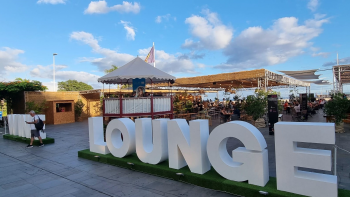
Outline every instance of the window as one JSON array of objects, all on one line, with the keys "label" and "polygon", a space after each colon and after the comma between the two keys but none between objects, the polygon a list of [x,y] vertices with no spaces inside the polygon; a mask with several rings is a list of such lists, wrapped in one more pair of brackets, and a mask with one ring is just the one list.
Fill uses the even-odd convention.
[{"label": "window", "polygon": [[72,111],[72,103],[56,103],[56,112],[68,112]]}]

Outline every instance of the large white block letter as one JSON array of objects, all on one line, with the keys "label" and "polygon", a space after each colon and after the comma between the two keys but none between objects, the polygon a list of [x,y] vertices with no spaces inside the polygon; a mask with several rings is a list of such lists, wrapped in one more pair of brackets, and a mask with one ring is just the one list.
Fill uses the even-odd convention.
[{"label": "large white block letter", "polygon": [[[136,119],[135,123],[136,125],[135,131],[136,133],[136,152],[139,159],[144,163],[157,164],[167,159],[168,157],[167,129],[167,121],[170,119],[159,119],[153,120],[150,118],[143,118],[139,119]],[[153,129],[153,134],[151,133]]]},{"label": "large white block letter", "polygon": [[89,137],[90,151],[93,152],[101,154],[106,154],[110,153],[107,146],[106,142],[104,142],[103,125],[103,117],[91,117],[88,119],[89,129]]},{"label": "large white block letter", "polygon": [[[31,125],[29,124],[25,124],[24,131],[25,129],[25,137],[27,138],[31,138]],[[33,119],[28,113],[25,117],[25,121],[30,122],[34,121],[33,120]]]},{"label": "large white block letter", "polygon": [[[244,181],[248,180],[249,184],[252,184],[260,186],[265,186],[269,179],[268,156],[267,145],[263,136],[257,128],[247,122],[239,121],[234,121],[220,125],[212,131],[209,137],[207,145],[207,150],[209,159],[212,165],[220,175],[227,179],[235,181]],[[228,153],[226,146],[229,137],[234,137],[241,141],[245,147],[240,147],[232,151],[232,158]]]},{"label": "large white block letter", "polygon": [[297,168],[299,167],[317,169],[330,171],[332,166],[331,157],[331,151],[302,148],[297,147],[297,142],[317,143],[330,144],[335,144],[335,132],[334,123],[318,123],[280,122],[275,125],[275,138],[276,160],[277,190],[280,190],[309,196],[326,197],[337,197],[337,176],[323,174],[311,172],[301,171]]},{"label": "large white block letter", "polygon": [[14,135],[18,136],[19,134],[19,129],[18,131],[19,127],[18,122],[19,122],[19,118],[20,118],[18,114],[13,114],[13,135]]},{"label": "large white block letter", "polygon": [[14,115],[13,114],[9,114],[7,115],[8,123],[9,129],[8,127],[9,133],[10,135],[14,135],[13,129],[14,127],[13,123],[14,125]]},{"label": "large white block letter", "polygon": [[[131,119],[127,118],[118,118],[120,119],[115,119],[109,122],[109,123],[106,130],[106,140],[108,148],[112,155],[116,157],[120,158],[124,157],[133,153],[135,153],[136,148],[135,143],[135,125],[133,121]],[[123,135],[123,139],[122,141],[121,134]]]},{"label": "large white block letter", "polygon": [[198,120],[190,121],[190,125],[189,127],[185,119],[174,119],[168,121],[168,139],[169,161],[169,167],[175,169],[179,169],[187,165],[188,165],[192,173],[203,174],[209,170],[210,170],[210,163],[207,156],[206,151],[206,144],[208,139],[209,133],[208,120]]}]

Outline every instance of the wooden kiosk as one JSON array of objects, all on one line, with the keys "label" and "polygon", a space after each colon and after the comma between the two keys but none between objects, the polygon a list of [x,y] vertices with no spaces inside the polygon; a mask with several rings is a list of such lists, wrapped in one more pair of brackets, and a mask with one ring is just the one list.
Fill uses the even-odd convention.
[{"label": "wooden kiosk", "polygon": [[[106,118],[139,117],[149,117],[153,118],[158,115],[169,115],[172,119],[173,109],[173,102],[171,96],[154,96],[153,92],[148,96],[136,96],[128,98],[122,98],[121,94],[118,98],[103,98],[103,116]],[[155,83],[167,83],[169,84],[174,82],[176,78],[150,65],[140,58],[136,57],[135,59],[125,65],[110,73],[98,79],[98,82],[105,84],[132,84],[134,79],[140,79],[144,80],[144,85],[149,84],[153,85]]]},{"label": "wooden kiosk", "polygon": [[75,122],[75,121],[74,100],[56,100],[52,101],[48,101],[48,106],[46,120],[46,124],[55,124],[53,125],[60,124],[71,123]]}]

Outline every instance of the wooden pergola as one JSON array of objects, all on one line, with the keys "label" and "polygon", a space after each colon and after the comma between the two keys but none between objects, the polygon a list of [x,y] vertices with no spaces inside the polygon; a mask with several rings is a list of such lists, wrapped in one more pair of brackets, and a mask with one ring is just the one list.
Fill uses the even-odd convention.
[{"label": "wooden pergola", "polygon": [[[298,86],[305,87],[309,87],[310,83],[305,82],[286,76],[282,75],[269,71],[265,69],[256,69],[258,70],[242,71],[238,72],[224,73],[212,75],[182,78],[177,78],[172,87],[186,87],[209,88],[222,88],[227,91],[238,88],[257,88],[266,90],[270,87],[293,87]],[[168,84],[156,84],[160,87],[168,86]]]}]

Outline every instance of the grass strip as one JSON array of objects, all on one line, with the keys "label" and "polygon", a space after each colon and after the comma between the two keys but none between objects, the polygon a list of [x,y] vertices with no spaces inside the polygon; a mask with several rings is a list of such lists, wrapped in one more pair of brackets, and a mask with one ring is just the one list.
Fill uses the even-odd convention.
[{"label": "grass strip", "polygon": [[[28,144],[30,143],[30,138],[27,138],[13,135],[7,134],[6,134],[2,136],[4,137],[2,138],[14,141],[16,141]],[[51,144],[55,142],[54,138],[45,138],[47,139],[42,139],[43,143],[46,144]],[[36,146],[40,145],[40,141],[38,140],[34,140],[33,145]]]},{"label": "grass strip", "polygon": [[[270,177],[269,181],[264,188],[262,187],[248,184],[247,182],[237,182],[228,180],[219,175],[213,168],[209,171],[202,175],[196,174],[191,172],[187,166],[178,170],[169,168],[168,160],[156,165],[147,164],[142,162],[138,159],[136,154],[129,155],[123,158],[117,158],[110,154],[105,155],[91,152],[89,149],[84,150],[78,151],[78,157],[98,162],[104,163],[142,172],[187,183],[193,184],[199,186],[211,189],[222,191],[233,194],[244,196],[259,197],[264,196],[258,192],[261,191],[269,192],[268,196],[275,197],[285,196],[286,197],[299,197],[303,195],[300,195],[291,193],[277,190],[277,183],[275,177]],[[350,196],[350,191],[341,189],[338,189],[338,196],[341,197]],[[175,175],[177,173],[183,173],[184,176]],[[129,165],[128,162],[135,164],[133,165]]]}]

